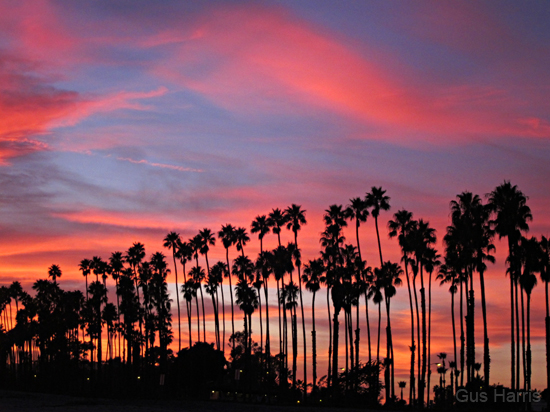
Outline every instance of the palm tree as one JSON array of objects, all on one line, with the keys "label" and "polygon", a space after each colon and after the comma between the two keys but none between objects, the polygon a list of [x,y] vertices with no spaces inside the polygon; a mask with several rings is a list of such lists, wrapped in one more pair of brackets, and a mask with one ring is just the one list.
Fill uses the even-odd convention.
[{"label": "palm tree", "polygon": [[375,225],[376,229],[379,252],[380,258],[380,264],[383,265],[383,261],[380,240],[378,225],[378,218],[381,210],[388,211],[390,208],[389,199],[391,198],[385,195],[386,191],[379,187],[373,187],[371,188],[371,192],[367,192],[365,200],[368,208],[372,208],[370,213],[375,220]]},{"label": "palm tree", "polygon": [[172,251],[173,255],[173,260],[175,272],[176,300],[177,304],[178,320],[178,352],[181,351],[181,323],[180,310],[178,280],[177,266],[176,262],[176,258],[179,252],[179,245],[181,241],[179,234],[175,232],[171,232],[167,234],[164,240],[163,246],[167,248]]},{"label": "palm tree", "polygon": [[[203,341],[206,342],[205,320],[204,297],[202,291],[202,282],[206,276],[204,269],[197,265],[191,269],[190,273],[190,277],[193,279],[195,287],[199,290],[201,297],[201,302],[203,318]],[[198,340],[200,343],[200,319],[198,303],[198,299],[196,297],[197,313],[197,325],[199,329],[198,336]]]},{"label": "palm tree", "polygon": [[[138,268],[143,260],[145,256],[145,250],[144,245],[136,241],[128,250],[124,258],[130,266],[132,270],[135,287],[136,294],[138,307],[141,306],[139,290],[138,283]],[[143,334],[142,317],[138,311],[138,319],[140,331],[140,334]]]},{"label": "palm tree", "polygon": [[258,215],[254,220],[251,225],[251,233],[258,233],[258,237],[260,241],[260,253],[264,252],[263,251],[263,240],[264,236],[270,232],[271,230],[267,216],[263,215]]},{"label": "palm tree", "polygon": [[[459,281],[459,276],[454,267],[451,261],[452,257],[447,255],[445,258],[445,263],[439,267],[439,273],[436,279],[440,281],[440,286],[450,282],[449,292],[451,293],[451,312],[452,322],[453,338],[454,358],[454,362],[451,362],[454,364],[455,374],[456,376],[457,356],[456,337],[456,333],[454,303],[454,296],[457,292],[457,284]],[[453,381],[451,381],[451,386],[454,392],[456,389]]]},{"label": "palm tree", "polygon": [[539,273],[543,270],[541,264],[543,260],[543,250],[539,241],[533,237],[529,239],[522,237],[520,245],[519,254],[523,271],[520,277],[520,284],[527,296],[527,349],[523,356],[526,362],[526,367],[524,367],[525,379],[525,390],[531,391],[531,364],[532,358],[531,353],[530,330],[531,323],[530,318],[530,310],[531,294],[533,289],[537,283],[537,279],[535,273]]},{"label": "palm tree", "polygon": [[302,276],[302,281],[304,282],[306,289],[313,294],[312,301],[312,328],[313,326],[312,335],[312,350],[313,362],[312,366],[313,370],[313,393],[317,393],[317,362],[316,339],[315,316],[315,300],[316,294],[320,289],[320,284],[324,279],[325,267],[322,259],[319,258],[314,260],[310,260],[308,264],[305,265],[304,269],[304,273]]},{"label": "palm tree", "polygon": [[300,250],[298,246],[297,237],[298,232],[301,228],[301,227],[307,223],[305,216],[306,211],[302,209],[300,205],[293,204],[284,211],[288,221],[287,228],[294,233],[295,254],[294,255],[298,272],[299,293],[301,313],[304,359],[304,394],[307,394],[307,347],[306,332],[304,310],[302,290],[301,267]]},{"label": "palm tree", "polygon": [[[325,280],[327,287],[327,308],[329,320],[329,338],[328,361],[328,387],[332,383],[334,391],[338,392],[338,347],[333,345],[338,343],[338,315],[342,307],[343,301],[343,293],[342,286],[339,279],[339,268],[342,263],[342,256],[340,252],[340,247],[345,243],[345,238],[342,234],[343,228],[347,226],[343,206],[334,204],[329,206],[325,211],[323,218],[325,225],[325,230],[322,234],[320,241],[321,245],[324,249],[322,256],[327,270]],[[330,304],[329,299],[331,295],[335,312],[331,321]],[[336,290],[332,289],[336,286]]]},{"label": "palm tree", "polygon": [[[227,224],[222,226],[221,230],[218,233],[218,238],[220,238],[226,251],[226,262],[228,270],[227,272],[227,276],[229,279],[229,288],[231,303],[231,313],[232,333],[232,337],[235,333],[234,322],[234,314],[233,291],[231,279],[231,266],[229,260],[229,248],[236,244],[236,230],[231,224]],[[223,348],[225,348],[225,321],[224,323],[224,327],[223,340],[224,338]]]},{"label": "palm tree", "polygon": [[[187,279],[181,288],[181,292],[183,296],[187,303],[187,311],[189,334],[189,348],[191,348],[192,344],[191,329],[192,299],[197,297],[195,283],[192,279]],[[200,331],[199,333],[199,342],[200,340]],[[198,309],[198,303],[197,305],[197,311]]]},{"label": "palm tree", "polygon": [[388,221],[389,235],[390,239],[397,236],[402,253],[402,259],[405,269],[405,275],[407,282],[409,301],[411,324],[411,343],[410,347],[411,355],[410,369],[409,386],[409,402],[411,405],[416,396],[415,389],[415,379],[414,370],[416,346],[414,336],[414,315],[410,281],[408,269],[411,254],[410,235],[411,231],[414,227],[413,214],[405,210],[400,210],[394,214],[394,220]]},{"label": "palm tree", "polygon": [[355,219],[356,236],[357,248],[360,260],[362,260],[361,253],[359,238],[359,229],[361,222],[366,222],[369,215],[368,206],[366,201],[358,197],[350,199],[350,203],[345,210],[346,218],[351,220]]},{"label": "palm tree", "polygon": [[422,324],[422,369],[419,378],[418,402],[422,408],[424,404],[424,392],[426,388],[427,350],[427,331],[426,300],[423,274],[425,258],[431,245],[436,243],[435,229],[430,227],[429,223],[420,219],[413,227],[410,234],[411,240],[411,248],[413,251],[415,260],[412,264],[414,278],[413,279],[413,288],[414,286],[414,280],[419,272],[420,276],[421,286],[420,292],[421,298]]},{"label": "palm tree", "polygon": [[260,273],[261,277],[264,287],[265,303],[266,313],[266,343],[265,350],[266,356],[267,368],[269,371],[270,365],[270,336],[269,313],[268,286],[268,281],[270,276],[273,272],[273,261],[274,257],[272,252],[265,251],[267,252],[261,252],[257,259],[256,264],[256,270]]},{"label": "palm tree", "polygon": [[90,306],[93,310],[93,321],[90,330],[91,336],[97,339],[97,357],[98,368],[101,369],[102,361],[102,326],[101,305],[107,303],[107,291],[104,285],[100,281],[95,281],[90,284],[89,293],[91,295]]},{"label": "palm tree", "polygon": [[252,343],[251,334],[252,333],[251,326],[251,317],[253,313],[258,306],[258,298],[255,291],[248,283],[246,277],[240,279],[235,288],[236,302],[239,307],[243,312],[244,316],[244,326],[247,343],[245,351],[248,357],[250,356]]},{"label": "palm tree", "polygon": [[278,246],[281,246],[281,241],[280,237],[281,229],[287,222],[287,218],[283,211],[278,208],[271,210],[273,211],[269,213],[267,222],[273,233],[277,235],[278,239]]},{"label": "palm tree", "polygon": [[[116,287],[117,303],[116,312],[117,316],[117,320],[120,324],[120,302],[118,290],[119,289],[118,280],[124,267],[124,260],[122,252],[113,252],[110,257],[109,262],[110,267],[112,272],[111,274],[115,282]],[[118,356],[121,357],[121,335],[122,334],[118,333]]]},{"label": "palm tree", "polygon": [[217,350],[220,350],[220,340],[219,325],[218,310],[217,297],[216,297],[219,284],[219,279],[224,275],[221,273],[215,273],[213,269],[207,276],[206,289],[206,293],[210,294],[214,312],[215,322],[215,337]]},{"label": "palm tree", "polygon": [[[181,240],[177,242],[177,255],[182,265],[184,280],[183,284],[186,284],[188,279],[186,273],[186,264],[193,259],[193,250],[191,246],[186,242],[182,242]],[[186,313],[189,321],[191,319],[190,314],[192,307],[192,299],[190,300],[185,299],[186,305]],[[191,326],[189,323],[189,348],[191,348],[191,343],[192,339],[191,332]],[[182,287],[181,293],[183,293],[184,288]],[[187,288],[184,289],[187,290]]]},{"label": "palm tree", "polygon": [[88,275],[90,275],[91,271],[91,261],[88,259],[84,259],[80,261],[79,268],[82,272],[82,275],[85,277],[86,281],[86,300],[88,300]]},{"label": "palm tree", "polygon": [[[432,303],[431,284],[432,274],[436,267],[440,265],[440,261],[438,260],[440,256],[434,248],[427,248],[424,258],[424,266],[426,270],[429,274],[428,289],[428,336],[427,340],[428,342],[428,359],[427,361],[428,365],[431,365],[431,304]],[[429,404],[430,389],[431,366],[429,366],[427,382],[427,386],[428,390],[427,395],[427,404]]]},{"label": "palm tree", "polygon": [[250,240],[250,239],[246,231],[246,228],[242,227],[240,227],[235,230],[236,244],[236,249],[241,252],[241,256],[245,257],[244,251],[244,247]]},{"label": "palm tree", "polygon": [[509,180],[505,182],[486,195],[488,199],[490,209],[496,216],[491,222],[495,231],[499,236],[499,238],[506,237],[508,241],[508,258],[510,277],[511,321],[511,370],[512,390],[519,389],[519,359],[515,360],[514,319],[514,285],[519,276],[520,269],[516,252],[521,236],[521,232],[525,232],[529,230],[528,221],[532,220],[531,210],[527,205],[527,198],[516,186],[512,186]]},{"label": "palm tree", "polygon": [[54,283],[54,285],[57,285],[57,278],[61,277],[62,276],[62,272],[59,266],[59,265],[54,264],[50,266],[48,270],[48,277],[51,277]]}]

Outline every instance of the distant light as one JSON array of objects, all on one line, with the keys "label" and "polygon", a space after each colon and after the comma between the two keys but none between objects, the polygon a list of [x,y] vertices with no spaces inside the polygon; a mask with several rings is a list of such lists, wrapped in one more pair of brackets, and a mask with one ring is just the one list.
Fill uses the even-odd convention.
[{"label": "distant light", "polygon": [[300,400],[298,400],[297,403],[300,404]]},{"label": "distant light", "polygon": [[137,378],[139,381],[140,377],[140,376],[138,376]]},{"label": "distant light", "polygon": [[88,376],[87,380],[89,381],[90,379]]},{"label": "distant light", "polygon": [[214,389],[213,391],[212,389],[212,393],[215,393]]},{"label": "distant light", "polygon": [[342,371],[345,371],[345,368],[341,368]]}]

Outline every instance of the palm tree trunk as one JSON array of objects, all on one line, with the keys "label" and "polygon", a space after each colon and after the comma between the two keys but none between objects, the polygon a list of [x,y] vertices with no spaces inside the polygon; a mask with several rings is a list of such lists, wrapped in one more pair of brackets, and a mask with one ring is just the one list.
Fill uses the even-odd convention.
[{"label": "palm tree trunk", "polygon": [[197,314],[197,342],[201,342],[200,333],[200,312],[198,302],[198,297],[195,293],[196,310]]},{"label": "palm tree trunk", "polygon": [[410,368],[409,389],[409,405],[413,404],[415,397],[415,377],[414,372],[415,352],[414,325],[414,313],[413,308],[411,288],[409,275],[408,270],[408,266],[406,256],[404,256],[405,272],[407,283],[409,300],[411,323],[411,344],[410,348],[411,354]]},{"label": "palm tree trunk", "polygon": [[332,356],[332,339],[333,341],[332,322],[330,308],[330,288],[327,284],[327,304],[329,332],[329,337],[328,360],[328,366],[327,383],[327,387],[331,387],[332,375],[332,370],[331,366]]},{"label": "palm tree trunk", "polygon": [[377,362],[380,362],[380,338],[381,332],[380,334],[381,328],[381,304],[379,301],[378,306],[378,327],[377,346]]},{"label": "palm tree trunk", "polygon": [[413,270],[413,289],[414,293],[415,307],[417,322],[416,321],[417,337],[418,347],[417,348],[418,352],[417,361],[418,390],[417,394],[417,398],[419,401],[424,399],[423,394],[421,399],[421,389],[423,389],[421,386],[421,349],[420,322],[419,305],[418,301],[416,283],[417,271],[418,269]]},{"label": "palm tree trunk", "polygon": [[[391,372],[391,360],[392,362],[390,350],[391,340],[391,326],[390,319],[389,300],[386,295],[384,298],[386,309],[387,322],[386,333],[386,360],[387,364],[386,368],[390,368]],[[385,375],[386,379],[385,386],[386,399],[386,403],[390,404],[389,403],[393,396],[393,387],[392,389],[389,379],[391,374],[386,371]]]},{"label": "palm tree trunk", "polygon": [[360,296],[358,296],[358,298],[356,308],[356,319],[355,340],[355,365],[358,369],[359,365],[359,357],[360,337],[360,327],[359,322],[360,318],[359,311],[359,300]]},{"label": "palm tree trunk", "polygon": [[518,280],[517,277],[514,281],[515,294],[516,328],[516,343],[517,341],[516,348],[516,390],[519,390],[520,386],[520,339],[519,316],[519,310],[518,287]]},{"label": "palm tree trunk", "polygon": [[549,357],[550,343],[550,319],[549,298],[548,283],[546,280],[545,285],[545,294],[546,314],[545,321],[546,353],[546,365],[547,383],[547,387],[550,387],[550,361]]},{"label": "palm tree trunk", "polygon": [[189,302],[186,298],[186,305],[188,321],[188,327],[189,331],[188,335],[189,341],[189,350],[192,346],[192,303],[190,299]]},{"label": "palm tree trunk", "polygon": [[258,293],[259,309],[259,313],[260,333],[260,349],[262,352],[264,348],[263,345],[263,331],[262,312],[262,306],[261,299],[260,288],[258,288]]},{"label": "palm tree trunk", "polygon": [[223,322],[222,329],[223,329],[222,334],[222,351],[225,356],[225,338],[226,334],[225,325],[225,303],[224,299],[223,280],[223,274],[222,276],[220,284],[220,285],[222,301],[222,324]]},{"label": "palm tree trunk", "polygon": [[364,295],[365,297],[365,308],[366,314],[367,332],[368,350],[369,362],[372,362],[371,345],[370,322],[369,324],[368,300],[368,295],[366,291]]},{"label": "palm tree trunk", "polygon": [[523,378],[523,389],[526,390],[527,378],[526,357],[525,334],[525,321],[524,298],[524,292],[522,287],[519,287],[520,298],[521,304],[521,327],[522,349],[521,347],[522,352],[522,356]]},{"label": "palm tree trunk", "polygon": [[313,371],[313,393],[315,394],[317,391],[317,360],[316,343],[316,339],[315,316],[315,302],[316,292],[313,292],[312,303],[312,328],[313,326],[312,335],[312,351],[313,363],[312,367]]},{"label": "palm tree trunk", "polygon": [[484,336],[484,376],[485,386],[489,387],[490,364],[489,343],[487,323],[486,302],[485,294],[484,275],[484,270],[479,270],[480,280],[481,295],[482,311],[483,320]]},{"label": "palm tree trunk", "polygon": [[[233,293],[231,277],[231,269],[229,261],[228,248],[226,248],[226,261],[228,269],[229,279],[231,307],[231,312],[232,332],[232,337],[235,333],[234,320],[234,310]],[[225,343],[225,338],[224,341]]]},{"label": "palm tree trunk", "polygon": [[428,365],[427,388],[427,400],[426,402],[428,406],[430,402],[430,389],[431,367],[431,301],[432,303],[431,296],[431,283],[432,273],[430,270],[429,274],[428,293],[428,362],[427,360]]},{"label": "palm tree trunk", "polygon": [[421,297],[422,323],[422,369],[421,394],[421,407],[423,407],[424,397],[424,391],[426,388],[427,357],[427,341],[426,308],[426,301],[424,284],[423,279],[423,268],[421,264],[420,271],[421,287],[420,291]]},{"label": "palm tree trunk", "polygon": [[204,342],[207,342],[206,339],[205,317],[205,310],[203,293],[202,289],[202,285],[203,284],[199,283],[199,288],[201,297],[201,301],[203,322],[203,334]]},{"label": "palm tree trunk", "polygon": [[463,380],[464,382],[464,348],[465,344],[464,331],[464,327],[463,304],[463,279],[460,279],[460,324],[461,334],[460,339],[461,343],[460,356],[460,363],[461,367],[460,372],[460,382],[461,380],[460,386],[464,385]]},{"label": "palm tree trunk", "polygon": [[381,247],[379,231],[378,226],[378,219],[376,215],[375,220],[375,225],[377,237],[378,246],[379,250],[380,262],[381,268],[383,265],[383,260]]},{"label": "palm tree trunk", "polygon": [[[451,312],[452,318],[453,340],[454,357],[455,367],[455,371],[457,370],[458,360],[457,354],[456,335],[455,315],[454,302],[454,297],[455,293],[451,292]],[[451,385],[453,392],[453,394],[456,393],[456,380],[451,379]],[[456,376],[456,371],[455,374]]]},{"label": "palm tree trunk", "polygon": [[304,379],[303,377],[304,385],[304,399],[307,400],[307,352],[306,329],[304,312],[304,308],[302,290],[302,284],[300,266],[298,266],[299,291],[301,314],[302,329],[303,339],[304,373]]},{"label": "palm tree trunk", "polygon": [[335,306],[334,310],[333,321],[333,340],[332,345],[333,349],[332,366],[332,380],[333,394],[336,399],[338,396],[339,390],[338,363],[338,356],[339,334],[339,324],[338,317],[339,311]]},{"label": "palm tree trunk", "polygon": [[265,304],[266,314],[266,351],[265,349],[268,371],[270,368],[270,339],[269,318],[269,305],[268,294],[267,279],[264,285]]},{"label": "palm tree trunk", "polygon": [[526,357],[527,365],[526,390],[529,391],[531,390],[531,352],[530,329],[530,306],[531,296],[529,292],[527,295],[527,348]]},{"label": "palm tree trunk", "polygon": [[[515,370],[515,350],[514,327],[514,284],[513,279],[514,277],[511,271],[509,276],[510,280],[510,306],[511,310],[510,313],[511,325],[510,329],[511,333],[511,389],[512,391],[516,390]],[[512,239],[508,235],[509,257],[510,259],[512,255]],[[513,264],[510,262],[510,266]]]},{"label": "palm tree trunk", "polygon": [[177,300],[178,323],[178,350],[181,351],[181,324],[180,309],[179,294],[178,283],[178,279],[177,266],[175,256],[175,248],[173,248],[173,259],[175,271],[176,294]]}]

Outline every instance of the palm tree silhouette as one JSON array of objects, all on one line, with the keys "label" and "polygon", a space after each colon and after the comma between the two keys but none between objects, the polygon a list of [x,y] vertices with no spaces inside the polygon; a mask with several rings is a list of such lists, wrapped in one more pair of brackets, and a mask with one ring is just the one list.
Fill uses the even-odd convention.
[{"label": "palm tree silhouette", "polygon": [[[231,303],[231,311],[232,333],[232,337],[235,333],[234,322],[234,312],[233,291],[231,279],[231,266],[229,260],[229,248],[236,244],[236,230],[231,224],[222,225],[221,229],[218,233],[218,238],[220,238],[226,251],[226,262],[228,270],[227,275],[229,279],[229,288]],[[225,344],[225,331],[224,333],[224,346]],[[224,325],[224,332],[225,330],[225,323]]]},{"label": "palm tree silhouette", "polygon": [[60,265],[52,264],[48,270],[48,277],[51,277],[53,281],[54,284],[57,285],[57,279],[62,276],[62,272],[59,266]]},{"label": "palm tree silhouette", "polygon": [[370,213],[375,220],[375,225],[377,236],[378,245],[380,258],[380,264],[383,265],[382,251],[381,248],[379,231],[378,226],[378,218],[381,210],[387,211],[391,208],[389,202],[391,198],[384,194],[387,192],[380,187],[373,187],[371,188],[371,192],[367,192],[365,200],[368,208],[372,208]]},{"label": "palm tree silhouette", "polygon": [[[183,242],[180,240],[177,244],[178,251],[177,255],[182,265],[184,280],[184,284],[187,283],[186,264],[193,259],[193,251],[191,247],[187,242]],[[191,319],[190,314],[191,309],[192,311],[192,300],[186,300],[186,313],[189,321]],[[191,326],[189,323],[189,348],[191,348],[191,343],[192,339],[191,332]]]},{"label": "palm tree silhouette", "polygon": [[412,404],[416,397],[416,390],[414,369],[416,345],[414,337],[414,315],[412,295],[408,268],[411,258],[410,256],[412,251],[410,243],[410,233],[416,223],[412,220],[413,214],[405,210],[400,210],[394,214],[394,219],[388,222],[389,238],[397,237],[402,253],[402,259],[405,269],[405,275],[407,282],[411,322],[411,343],[410,347],[411,355],[410,369],[409,386],[409,403]]},{"label": "palm tree silhouette", "polygon": [[247,281],[247,277],[241,277],[235,288],[236,303],[243,312],[244,316],[244,325],[247,344],[245,349],[246,355],[250,357],[252,342],[251,336],[252,332],[251,327],[251,317],[253,313],[258,306],[257,296],[255,290],[251,288]]},{"label": "palm tree silhouette", "polygon": [[176,297],[178,317],[178,352],[181,351],[181,325],[180,308],[178,288],[178,277],[176,260],[176,256],[179,252],[179,245],[181,241],[179,234],[175,232],[171,232],[167,234],[164,240],[163,246],[171,250],[172,250],[175,275]]},{"label": "palm tree silhouette", "polygon": [[307,223],[305,216],[306,211],[302,209],[300,205],[293,204],[284,211],[288,221],[287,228],[294,233],[294,239],[295,251],[294,256],[298,273],[298,284],[301,314],[303,342],[304,364],[304,376],[303,380],[304,386],[304,395],[307,395],[307,344],[305,322],[302,288],[301,269],[301,259],[300,250],[298,246],[297,237],[298,232],[301,228],[301,227]]},{"label": "palm tree silhouette", "polygon": [[[189,279],[181,286],[181,292],[183,296],[187,303],[187,308],[188,308],[187,312],[189,333],[189,348],[191,348],[192,344],[191,330],[192,302],[193,298],[197,298],[195,283],[193,279]],[[199,334],[199,342],[200,340],[200,332]],[[198,309],[198,303],[197,305],[197,311]]]},{"label": "palm tree silhouette", "polygon": [[509,181],[506,181],[487,195],[490,210],[495,214],[495,218],[491,222],[495,231],[501,238],[506,237],[508,241],[508,258],[510,278],[511,329],[511,390],[519,389],[519,326],[515,326],[518,337],[518,346],[516,351],[514,351],[515,347],[514,332],[514,287],[516,291],[515,309],[516,307],[516,325],[520,325],[517,319],[517,281],[520,269],[515,251],[518,247],[519,241],[521,237],[521,232],[529,230],[528,221],[532,220],[531,210],[527,204],[527,198],[514,184],[513,187]]},{"label": "palm tree silhouette", "polygon": [[254,220],[251,225],[251,233],[258,233],[258,237],[260,241],[260,253],[264,252],[263,251],[263,240],[264,236],[270,232],[271,230],[267,216],[263,215],[258,215]]},{"label": "palm tree silhouette", "polygon": [[278,246],[281,246],[281,241],[280,237],[281,229],[287,222],[287,216],[278,208],[271,210],[273,211],[269,213],[267,223],[271,229],[273,233],[277,235],[278,239]]},{"label": "palm tree silhouette", "polygon": [[520,277],[520,284],[527,297],[527,348],[523,355],[527,366],[524,367],[525,379],[525,390],[531,391],[531,365],[532,359],[530,334],[531,324],[530,311],[531,313],[531,294],[533,289],[537,283],[537,278],[535,274],[542,271],[543,250],[539,241],[533,237],[529,239],[523,237],[521,238],[519,254],[523,271]]},{"label": "palm tree silhouette", "polygon": [[[268,283],[270,275],[273,273],[273,261],[274,257],[272,252],[267,251],[265,252],[261,252],[258,257],[256,263],[256,270],[261,279],[264,286],[265,305],[266,313],[266,342],[265,349],[267,369],[270,370],[270,333],[269,314]],[[259,299],[260,305],[260,312],[261,310],[261,302]]]},{"label": "palm tree silhouette", "polygon": [[324,279],[325,267],[322,259],[319,258],[314,260],[310,260],[309,263],[304,266],[304,273],[302,276],[302,281],[304,282],[306,289],[313,294],[312,301],[312,351],[313,361],[312,365],[313,371],[313,393],[317,393],[317,352],[315,320],[315,300],[316,294],[320,289],[320,284]]},{"label": "palm tree silhouette", "polygon": [[[204,299],[202,291],[202,281],[205,279],[206,275],[205,271],[201,267],[197,265],[197,266],[193,267],[190,272],[190,277],[194,280],[194,285],[200,293],[201,297],[201,301],[203,318],[203,342],[206,342],[205,322],[205,318]],[[197,322],[198,334],[198,341],[201,342],[200,333],[200,318],[198,302],[198,298],[196,297]]]},{"label": "palm tree silhouette", "polygon": [[79,265],[79,269],[83,272],[82,273],[85,278],[86,282],[86,300],[88,300],[88,275],[90,275],[91,271],[91,261],[88,259],[82,259]]},{"label": "palm tree silhouette", "polygon": [[[124,268],[124,260],[122,252],[113,252],[109,260],[109,264],[111,268],[111,274],[114,280],[115,280],[117,301],[116,314],[117,312],[117,322],[120,323],[120,302],[118,290],[119,287],[118,282],[121,273]],[[118,333],[118,356],[121,357],[121,333]]]}]

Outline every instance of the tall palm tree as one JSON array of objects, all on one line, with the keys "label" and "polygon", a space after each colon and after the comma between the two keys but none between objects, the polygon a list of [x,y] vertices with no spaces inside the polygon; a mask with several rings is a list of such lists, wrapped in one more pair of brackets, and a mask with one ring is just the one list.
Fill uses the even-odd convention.
[{"label": "tall palm tree", "polygon": [[391,378],[391,382],[389,382],[390,389],[386,385],[386,399],[388,403],[395,396],[394,377],[394,369],[393,346],[390,312],[391,299],[396,295],[396,286],[402,285],[401,276],[404,272],[398,264],[387,261],[382,266],[380,270],[377,274],[377,278],[380,277],[380,281],[384,295],[384,300],[386,309],[387,323],[386,352],[386,358],[390,360],[389,363]]},{"label": "tall palm tree", "polygon": [[[440,261],[438,260],[440,256],[435,249],[430,247],[428,248],[424,257],[424,266],[429,275],[428,286],[428,339],[427,337],[428,344],[428,359],[427,361],[428,365],[431,365],[431,313],[432,301],[431,286],[432,274],[436,267],[440,266]],[[430,389],[431,366],[429,366],[427,381],[427,386],[428,390],[427,395],[427,404],[429,404]]]},{"label": "tall palm tree", "polygon": [[207,276],[206,287],[205,286],[206,291],[211,297],[214,312],[215,322],[215,336],[216,346],[217,350],[220,350],[220,344],[219,321],[218,316],[217,291],[219,284],[219,280],[222,275],[221,273],[215,273],[213,269]]},{"label": "tall palm tree", "polygon": [[[191,277],[183,284],[181,288],[181,292],[183,296],[187,303],[187,313],[189,333],[189,349],[192,345],[191,321],[192,315],[192,300],[197,297],[195,283]],[[199,334],[199,342],[200,340],[200,332]]]},{"label": "tall palm tree", "polygon": [[[345,243],[345,238],[342,233],[343,229],[347,224],[345,217],[345,213],[342,205],[333,204],[326,209],[323,218],[325,225],[325,231],[322,233],[320,241],[321,245],[324,249],[322,256],[327,270],[326,272],[325,283],[327,287],[327,308],[329,320],[329,337],[328,360],[328,386],[330,386],[332,379],[332,385],[336,394],[338,391],[338,347],[333,345],[338,344],[338,315],[342,307],[344,298],[343,290],[340,281],[340,268],[342,264],[342,256],[340,252],[340,247]],[[333,306],[335,311],[331,321],[330,304],[329,300],[332,296]]]},{"label": "tall palm tree", "polygon": [[[118,291],[119,286],[118,284],[118,280],[124,267],[124,260],[122,252],[113,252],[109,259],[109,264],[111,268],[112,273],[111,274],[114,280],[115,280],[117,301],[116,313],[117,315],[117,322],[120,323],[120,297]],[[118,353],[119,359],[121,356],[121,335],[122,334],[118,333]]]},{"label": "tall palm tree", "polygon": [[[258,233],[258,237],[260,242],[260,257],[263,253],[263,237],[271,231],[268,220],[267,215],[257,215],[251,225],[251,233]],[[265,289],[269,288],[265,278],[264,280],[262,267],[258,266],[266,263],[264,259],[259,258],[256,263],[258,274],[255,284],[257,288],[259,300],[260,318],[260,325],[261,347],[263,349],[263,339],[262,316],[260,290],[262,283]],[[266,355],[269,348],[268,339],[269,341],[269,333],[267,332],[269,329],[269,322],[267,319],[266,351]],[[266,297],[265,307],[266,305],[266,315],[268,312],[268,305],[269,303]]]},{"label": "tall palm tree", "polygon": [[413,226],[410,234],[411,238],[411,247],[414,253],[413,272],[414,275],[413,282],[414,287],[414,280],[419,272],[421,284],[420,294],[421,298],[422,324],[422,339],[421,372],[419,378],[418,401],[421,408],[424,404],[424,394],[426,387],[427,355],[427,328],[426,297],[423,274],[424,268],[425,257],[431,245],[436,243],[435,229],[431,228],[428,222],[421,219]]},{"label": "tall palm tree", "polygon": [[[233,291],[231,279],[231,266],[229,260],[229,248],[236,244],[236,230],[231,224],[222,225],[221,229],[218,233],[218,238],[222,240],[223,245],[226,251],[226,262],[228,270],[227,272],[227,276],[229,280],[229,288],[231,304],[231,313],[232,333],[232,337],[235,333],[234,320],[234,312]],[[225,321],[224,323],[223,344],[223,348],[225,348]]]},{"label": "tall palm tree", "polygon": [[236,302],[239,307],[243,312],[244,316],[244,324],[246,340],[247,342],[245,350],[248,357],[251,353],[251,343],[252,341],[251,336],[252,332],[251,327],[251,317],[253,313],[258,306],[258,298],[254,289],[248,284],[246,276],[240,279],[235,288]]},{"label": "tall palm tree", "polygon": [[522,237],[520,242],[519,257],[523,271],[520,277],[520,284],[527,297],[527,348],[523,356],[526,362],[526,367],[524,367],[525,379],[525,390],[531,391],[531,364],[532,360],[531,351],[530,327],[531,322],[530,318],[531,306],[531,294],[533,289],[537,283],[537,278],[535,274],[542,272],[543,250],[539,241],[533,237],[529,239]]},{"label": "tall palm tree", "polygon": [[527,204],[527,198],[515,185],[511,185],[510,181],[506,181],[487,195],[490,210],[494,213],[495,217],[491,222],[495,231],[499,236],[500,239],[506,237],[508,241],[508,258],[510,277],[511,321],[511,372],[512,390],[519,389],[518,378],[519,380],[519,359],[515,360],[514,319],[514,287],[515,279],[519,279],[519,273],[520,269],[516,252],[522,232],[527,232],[529,229],[528,221],[532,220],[531,210]]},{"label": "tall palm tree", "polygon": [[178,276],[176,258],[179,253],[179,245],[181,241],[179,234],[175,232],[170,232],[164,239],[163,246],[171,250],[172,250],[175,275],[176,298],[178,318],[178,352],[181,351],[181,323],[180,308],[179,297]]},{"label": "tall palm tree", "polygon": [[[197,265],[190,270],[190,275],[200,293],[201,299],[202,312],[203,324],[203,342],[207,342],[206,340],[205,313],[204,302],[204,298],[202,290],[202,283],[204,279],[205,281],[206,275],[204,269]],[[197,306],[197,317],[199,320],[198,308]],[[199,332],[199,342],[200,340],[200,330]],[[197,303],[198,306],[198,302]]]},{"label": "tall palm tree", "polygon": [[[141,306],[139,290],[138,279],[138,268],[141,264],[145,256],[145,248],[143,244],[136,241],[128,250],[124,258],[130,266],[132,270],[138,307]],[[141,315],[138,310],[138,319],[140,334],[143,334],[143,324]]]},{"label": "tall palm tree", "polygon": [[[439,267],[439,273],[436,279],[440,281],[441,286],[448,283],[450,284],[449,291],[451,294],[451,311],[452,325],[453,337],[454,359],[454,372],[456,377],[457,359],[456,332],[454,304],[454,297],[458,290],[457,285],[459,281],[459,276],[454,267],[451,261],[451,257],[447,255],[445,258],[445,263]],[[455,382],[452,380],[451,385],[454,393],[456,391]]]},{"label": "tall palm tree", "polygon": [[407,282],[411,322],[411,343],[410,347],[411,355],[410,367],[409,386],[409,404],[413,403],[416,395],[415,374],[414,375],[415,357],[416,345],[414,337],[414,317],[413,304],[409,274],[408,270],[411,252],[410,237],[410,233],[414,226],[414,221],[412,220],[413,214],[405,210],[400,210],[394,214],[394,220],[388,221],[389,234],[389,238],[398,237],[398,242],[402,252],[402,260],[405,270],[405,275]]},{"label": "tall palm tree", "polygon": [[320,284],[324,279],[325,267],[322,259],[318,258],[319,259],[310,260],[309,263],[304,266],[304,273],[301,277],[306,289],[313,294],[312,301],[312,351],[313,361],[312,365],[313,371],[313,393],[317,393],[317,355],[315,319],[315,300],[316,294],[320,289]]},{"label": "tall palm tree", "polygon": [[256,270],[261,276],[262,281],[264,286],[265,304],[266,314],[266,344],[265,348],[267,368],[269,371],[270,365],[270,335],[269,312],[268,283],[270,275],[273,273],[273,261],[274,257],[272,252],[267,251],[265,252],[261,252],[257,259],[256,264]]},{"label": "tall palm tree", "polygon": [[294,236],[295,254],[294,254],[296,265],[298,272],[298,284],[299,294],[301,313],[304,360],[304,391],[307,395],[307,347],[306,332],[304,310],[302,289],[301,268],[300,250],[298,246],[297,237],[298,232],[301,228],[301,227],[307,223],[305,215],[306,211],[302,209],[300,205],[293,204],[287,208],[284,212],[287,218],[287,228],[293,232]]},{"label": "tall palm tree", "polygon": [[378,188],[373,186],[371,189],[371,192],[367,192],[365,200],[368,207],[372,209],[370,213],[375,220],[375,225],[377,236],[378,245],[380,258],[380,265],[383,265],[383,261],[378,224],[378,218],[381,211],[388,211],[390,208],[389,200],[390,202],[390,197],[386,195],[386,191],[379,187]]},{"label": "tall palm tree", "polygon": [[[191,246],[186,242],[182,242],[181,240],[177,242],[177,253],[176,255],[182,265],[182,269],[184,278],[184,285],[188,282],[186,271],[186,264],[193,259],[193,250]],[[191,318],[190,313],[192,310],[192,300],[185,299],[186,305],[186,312],[189,322]],[[189,293],[189,287],[194,286],[195,285],[190,284],[185,288],[181,287],[181,294]],[[189,348],[191,348],[192,337],[191,332],[191,326],[189,323]]]}]

